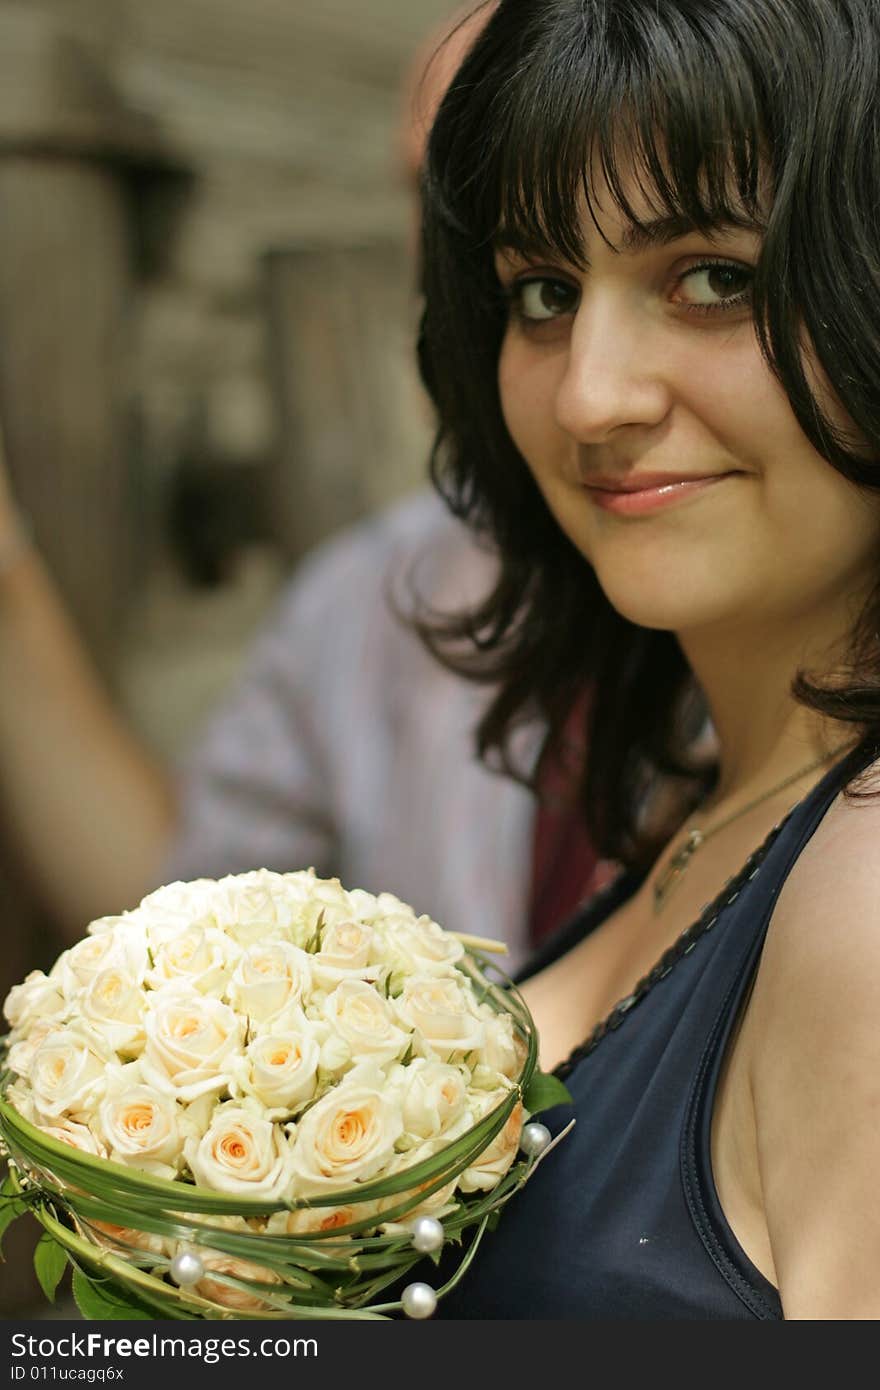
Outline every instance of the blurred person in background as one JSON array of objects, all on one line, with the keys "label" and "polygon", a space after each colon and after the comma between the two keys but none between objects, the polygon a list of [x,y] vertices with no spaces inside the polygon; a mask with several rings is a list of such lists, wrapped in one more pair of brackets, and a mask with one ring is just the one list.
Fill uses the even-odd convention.
[{"label": "blurred person in background", "polygon": [[[496,581],[496,563],[427,487],[319,546],[297,570],[244,660],[241,676],[177,769],[166,768],[140,744],[96,674],[55,587],[15,509],[0,453],[0,793],[22,859],[68,939],[77,939],[92,918],[131,907],[157,883],[266,867],[282,871],[310,866],[351,886],[391,891],[448,927],[506,940],[514,966],[605,877],[567,790],[583,756],[569,730],[560,746],[541,755],[542,728],[523,729],[522,765],[542,766],[542,815],[530,787],[488,770],[476,759],[473,732],[487,703],[486,691],[439,667],[402,616],[417,606],[443,612],[479,603]],[[418,55],[407,84],[401,149],[415,184],[433,111],[492,6],[431,36]]]}]

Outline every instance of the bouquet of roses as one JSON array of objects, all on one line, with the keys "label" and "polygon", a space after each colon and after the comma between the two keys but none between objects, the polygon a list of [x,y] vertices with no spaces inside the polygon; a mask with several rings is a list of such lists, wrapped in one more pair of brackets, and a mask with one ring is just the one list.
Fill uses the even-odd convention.
[{"label": "bouquet of roses", "polygon": [[[426,1316],[462,1273],[485,1229],[548,1148],[549,1133],[527,1117],[567,1096],[562,1085],[536,1071],[537,1039],[528,1010],[509,981],[499,985],[475,939],[457,937],[386,892],[376,896],[306,872],[258,872],[170,885],[146,897],[135,911],[93,922],[82,940],[61,955],[48,974],[35,970],[6,999],[0,1134],[9,1156],[0,1226],[29,1209],[45,1227],[35,1257],[42,1285],[51,1297],[69,1259],[74,1266],[74,1294],[86,1317],[158,1318]],[[419,1280],[384,1302],[375,1301],[418,1263],[471,1230],[472,1239],[458,1267],[439,1291]]]}]

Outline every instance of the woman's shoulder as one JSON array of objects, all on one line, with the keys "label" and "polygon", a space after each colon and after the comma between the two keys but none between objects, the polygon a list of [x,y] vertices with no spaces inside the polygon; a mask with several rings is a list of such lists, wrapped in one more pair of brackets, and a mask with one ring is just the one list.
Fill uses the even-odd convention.
[{"label": "woman's shoulder", "polygon": [[838,795],[793,864],[774,908],[756,984],[756,1000],[768,994],[772,1007],[767,1020],[786,1018],[810,1027],[817,1022],[816,1008],[827,1021],[851,1011],[855,996],[868,989],[880,990],[880,765],[876,764],[853,786]]},{"label": "woman's shoulder", "polygon": [[767,948],[774,960],[803,963],[804,968],[833,956],[843,967],[857,945],[880,960],[880,763],[875,763],[837,796],[800,853],[783,886],[772,919]]}]

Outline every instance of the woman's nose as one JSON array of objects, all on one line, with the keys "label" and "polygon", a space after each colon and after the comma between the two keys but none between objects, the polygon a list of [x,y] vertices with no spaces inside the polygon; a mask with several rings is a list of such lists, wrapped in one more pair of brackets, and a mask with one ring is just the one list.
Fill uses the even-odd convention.
[{"label": "woman's nose", "polygon": [[622,427],[630,426],[653,427],[663,422],[671,406],[671,392],[666,376],[659,343],[655,342],[651,324],[622,309],[615,297],[591,297],[583,299],[573,322],[566,367],[557,392],[556,411],[558,425],[581,444],[602,443]]}]

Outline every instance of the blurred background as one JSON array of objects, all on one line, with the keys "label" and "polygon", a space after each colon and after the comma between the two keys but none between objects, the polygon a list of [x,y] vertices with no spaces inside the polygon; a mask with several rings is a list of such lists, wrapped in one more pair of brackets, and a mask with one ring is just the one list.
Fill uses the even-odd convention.
[{"label": "blurred background", "polygon": [[[424,480],[430,428],[414,369],[413,209],[400,150],[402,81],[424,37],[456,7],[444,0],[77,0],[0,0],[0,408],[14,492],[93,656],[136,730],[162,757],[174,757],[238,668],[243,650],[281,583],[317,540]],[[51,929],[18,871],[7,828],[0,826],[0,866],[5,942],[2,994],[29,969],[41,930],[51,960]],[[7,1268],[2,1298],[13,1311],[22,1276]]]}]

